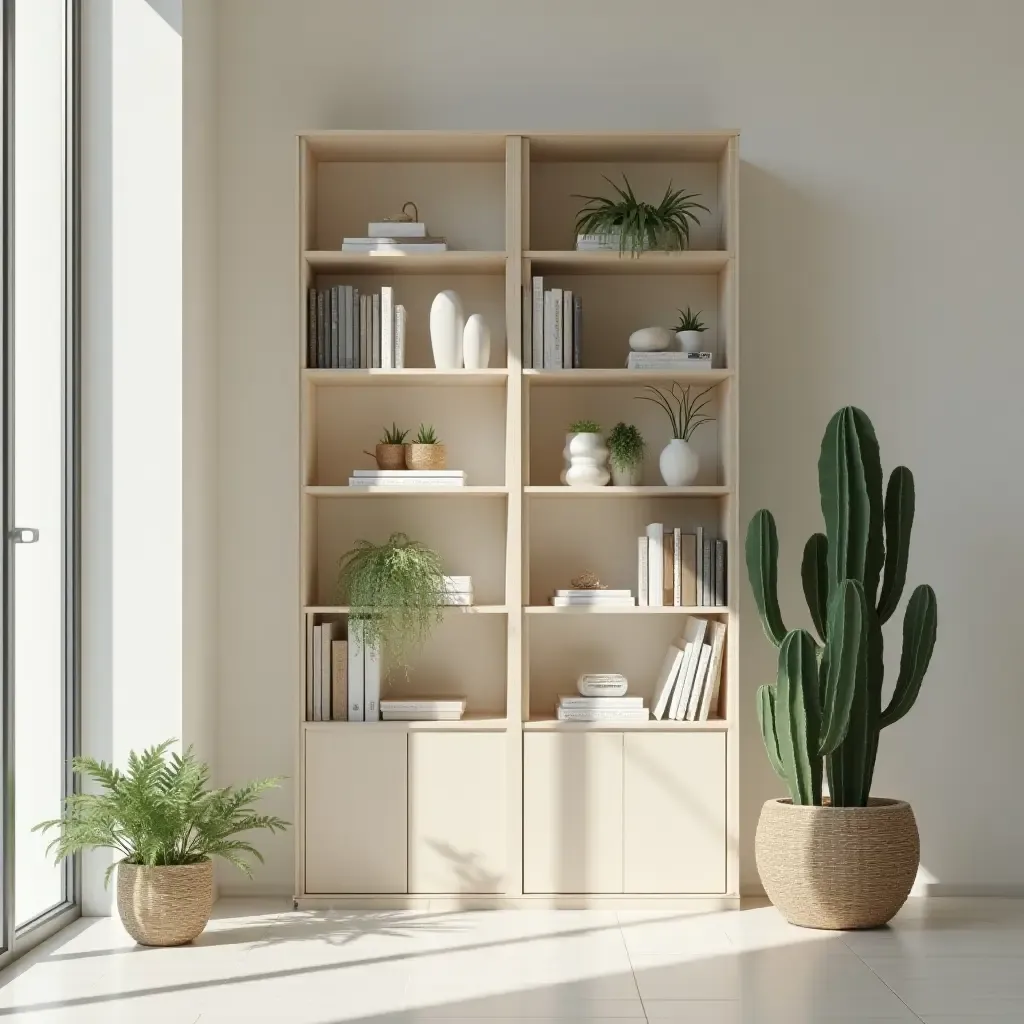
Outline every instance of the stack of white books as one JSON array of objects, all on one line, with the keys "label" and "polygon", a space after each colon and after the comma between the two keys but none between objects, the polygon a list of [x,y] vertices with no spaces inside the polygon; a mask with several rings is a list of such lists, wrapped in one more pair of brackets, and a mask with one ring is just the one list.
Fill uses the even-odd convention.
[{"label": "stack of white books", "polygon": [[450,606],[462,606],[466,607],[474,605],[474,595],[472,579],[470,576],[444,576],[444,582],[447,596],[444,604]]},{"label": "stack of white books", "polygon": [[596,697],[577,695],[560,695],[556,713],[557,720],[564,721],[599,722],[603,721],[622,722],[648,721],[650,711],[643,705],[643,698],[639,696]]},{"label": "stack of white books", "polygon": [[670,646],[655,684],[652,711],[653,718],[686,721],[704,721],[717,716],[726,636],[726,625],[722,622],[711,622],[701,618],[689,617],[682,635]]},{"label": "stack of white books", "polygon": [[465,697],[453,698],[429,698],[381,699],[380,704],[383,721],[459,721],[463,716],[467,702]]},{"label": "stack of white books", "polygon": [[627,370],[676,370],[690,372],[708,371],[713,369],[713,354],[709,352],[698,352],[667,351],[663,352],[630,352],[627,361]]},{"label": "stack of white books", "polygon": [[422,254],[447,251],[446,238],[430,236],[424,222],[385,222],[370,222],[366,237],[344,237],[342,245],[342,252]]},{"label": "stack of white books", "polygon": [[593,589],[561,589],[556,591],[551,600],[552,605],[556,607],[631,607],[635,605],[635,600],[631,591],[627,590]]},{"label": "stack of white books", "polygon": [[414,488],[437,487],[464,487],[466,476],[465,471],[453,470],[399,470],[355,469],[348,482],[350,487],[399,487]]}]

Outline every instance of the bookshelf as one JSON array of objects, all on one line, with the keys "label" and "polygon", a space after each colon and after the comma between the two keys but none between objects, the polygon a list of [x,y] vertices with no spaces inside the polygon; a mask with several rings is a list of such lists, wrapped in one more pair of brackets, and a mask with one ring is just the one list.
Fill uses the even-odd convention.
[{"label": "bookshelf", "polygon": [[[731,906],[738,898],[738,568],[742,562],[738,521],[738,133],[731,132],[635,134],[327,131],[298,136],[296,344],[300,408],[299,534],[301,603],[295,620],[301,654],[296,673],[296,902],[357,907],[642,906],[704,901]],[[305,722],[306,646],[311,625],[348,619],[334,592],[337,558],[359,538],[379,542],[398,529],[438,550],[449,573],[473,576],[477,606],[449,609],[407,672],[385,664],[385,695],[467,695],[467,713],[460,722]],[[688,613],[728,624],[719,716],[705,722],[579,723],[554,720],[554,703],[582,671],[622,671],[649,707],[660,661]],[[658,521],[689,530],[700,524],[728,542],[728,605],[723,608],[554,608],[547,598],[585,568],[613,587],[636,587],[636,537]],[[712,211],[693,232],[690,251],[640,255],[572,251],[577,194],[606,192],[602,177],[626,173],[638,193],[661,195],[669,180],[698,192]],[[306,290],[334,283],[375,290],[390,284],[409,313],[405,369],[307,369]],[[429,421],[448,448],[448,465],[467,471],[467,487],[396,491],[345,486],[352,469],[373,465],[363,453],[392,420],[411,427]],[[569,488],[558,484],[565,425],[579,417],[636,423],[649,443],[641,487]],[[522,290],[535,274],[584,298],[583,367],[572,371],[522,368]],[[669,433],[662,412],[634,398],[644,384],[715,384],[714,422],[697,433],[702,472],[692,487],[661,487],[656,458]],[[710,372],[624,370],[630,331],[669,319],[686,305],[703,310],[716,367]],[[466,312],[483,312],[493,332],[489,369],[437,371],[431,358],[427,314],[433,295],[449,287],[459,292]],[[339,242],[411,200],[451,251],[422,255],[341,253]]]}]

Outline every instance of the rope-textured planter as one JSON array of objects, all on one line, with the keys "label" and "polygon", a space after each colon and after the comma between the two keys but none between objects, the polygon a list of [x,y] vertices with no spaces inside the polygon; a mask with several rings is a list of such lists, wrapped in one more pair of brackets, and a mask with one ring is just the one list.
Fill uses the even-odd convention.
[{"label": "rope-textured planter", "polygon": [[375,448],[375,458],[379,470],[404,470],[406,465],[404,444],[377,444]]},{"label": "rope-textured planter", "polygon": [[888,922],[906,901],[916,876],[920,854],[919,832],[911,806],[904,801],[871,799],[868,807],[795,806],[788,800],[770,800],[763,805],[755,840],[756,863],[766,892],[774,905],[791,924],[813,928],[847,930],[878,927]]},{"label": "rope-textured planter", "polygon": [[406,451],[405,458],[407,468],[411,470],[443,470],[446,466],[446,447],[442,444],[426,444],[410,443],[405,446]]},{"label": "rope-textured planter", "polygon": [[212,861],[207,860],[191,865],[150,867],[119,863],[117,870],[117,902],[119,915],[126,930],[140,944],[150,946],[174,946],[191,942],[204,930],[212,911],[214,898]]}]

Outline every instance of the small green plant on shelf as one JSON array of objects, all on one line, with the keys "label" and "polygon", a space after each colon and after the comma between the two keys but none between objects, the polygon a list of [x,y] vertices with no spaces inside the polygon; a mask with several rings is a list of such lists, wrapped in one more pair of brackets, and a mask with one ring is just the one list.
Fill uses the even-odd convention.
[{"label": "small green plant on shelf", "polygon": [[400,430],[394,422],[390,428],[384,428],[384,432],[381,439],[378,443],[384,445],[405,445],[409,430]]},{"label": "small green plant on shelf", "polygon": [[440,443],[440,442],[433,427],[425,424],[421,424],[419,430],[412,443],[423,445],[435,445]]},{"label": "small green plant on shelf", "polygon": [[669,419],[672,431],[671,438],[688,442],[699,427],[716,419],[704,411],[712,400],[710,394],[717,385],[713,385],[693,394],[691,386],[683,387],[673,381],[666,390],[650,384],[644,388],[652,394],[635,396],[639,400],[646,400],[654,403],[664,410]]},{"label": "small green plant on shelf", "polygon": [[590,433],[597,434],[601,433],[601,426],[595,421],[587,419],[581,419],[571,423],[569,427],[569,432],[573,434],[583,434]]},{"label": "small green plant on shelf", "polygon": [[350,606],[352,616],[362,621],[362,640],[373,649],[385,646],[398,663],[403,663],[407,656],[426,641],[443,616],[443,606],[450,597],[440,556],[430,548],[396,531],[383,545],[361,540],[340,558],[337,588],[340,602]]},{"label": "small green plant on shelf", "polygon": [[628,470],[642,464],[646,447],[644,439],[640,431],[633,425],[620,422],[613,427],[608,436],[607,441],[612,466],[617,469]]},{"label": "small green plant on shelf", "polygon": [[592,234],[618,237],[620,254],[629,250],[634,257],[647,250],[682,250],[689,247],[690,223],[699,226],[700,222],[695,210],[710,211],[705,205],[694,201],[700,193],[688,193],[683,189],[673,190],[671,181],[657,206],[638,199],[623,173],[624,189],[605,177],[617,195],[613,198],[574,194],[572,198],[584,199],[586,203],[578,213],[575,228],[577,235]]},{"label": "small green plant on shelf", "polygon": [[674,329],[676,333],[689,331],[702,332],[706,331],[706,326],[700,319],[701,310],[693,313],[688,305],[686,310],[676,310],[680,315],[679,321]]}]

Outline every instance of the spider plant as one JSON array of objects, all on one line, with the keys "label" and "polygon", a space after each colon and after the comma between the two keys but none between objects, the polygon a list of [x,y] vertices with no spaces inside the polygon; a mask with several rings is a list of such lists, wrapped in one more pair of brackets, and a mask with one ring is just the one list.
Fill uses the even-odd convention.
[{"label": "spider plant", "polygon": [[711,401],[710,392],[718,385],[712,385],[691,396],[691,386],[682,387],[673,381],[667,390],[651,385],[644,386],[652,394],[635,396],[638,400],[645,400],[655,403],[665,411],[670,421],[673,439],[689,441],[697,429],[704,424],[714,421],[714,417],[708,415],[703,411]]},{"label": "spider plant", "polygon": [[573,434],[590,433],[600,433],[602,428],[596,421],[585,419],[581,419],[571,423],[569,427],[569,433]]},{"label": "spider plant", "polygon": [[433,427],[429,425],[421,424],[419,430],[412,443],[424,445],[435,445],[440,443]]},{"label": "spider plant", "polygon": [[627,178],[623,173],[624,189],[605,177],[616,193],[615,198],[575,194],[571,197],[586,200],[585,204],[577,215],[576,234],[618,234],[620,254],[629,249],[634,257],[645,250],[660,249],[686,249],[689,244],[690,222],[699,226],[700,222],[695,210],[711,211],[705,206],[694,201],[700,193],[688,193],[683,189],[673,190],[671,181],[658,205],[638,200]]},{"label": "spider plant", "polygon": [[688,305],[686,310],[676,310],[680,315],[679,321],[674,330],[677,332],[691,331],[702,332],[706,331],[706,326],[700,319],[701,310],[693,313]]},{"label": "spider plant", "polygon": [[409,430],[400,430],[394,422],[390,428],[384,428],[382,439],[377,443],[387,445],[400,445],[404,444]]}]

